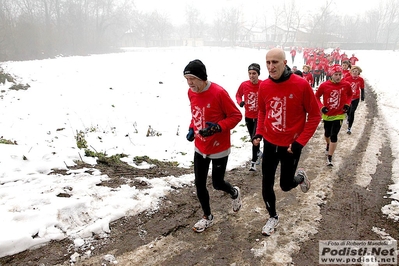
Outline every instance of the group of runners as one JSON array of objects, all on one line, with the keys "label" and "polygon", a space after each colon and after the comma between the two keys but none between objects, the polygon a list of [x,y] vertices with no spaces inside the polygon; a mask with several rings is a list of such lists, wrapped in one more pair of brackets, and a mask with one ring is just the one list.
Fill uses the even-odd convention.
[{"label": "group of runners", "polygon": [[[310,189],[311,183],[304,169],[298,167],[302,149],[313,136],[320,122],[324,123],[325,150],[328,168],[333,166],[332,158],[337,146],[339,131],[346,120],[348,125],[347,133],[351,134],[351,129],[354,122],[355,112],[360,100],[364,101],[364,79],[360,76],[362,69],[356,65],[358,59],[354,60],[354,53],[350,59],[337,49],[328,54],[322,49],[303,49],[303,71],[288,66],[285,51],[279,48],[273,48],[266,53],[266,65],[269,76],[263,80],[259,79],[261,68],[259,63],[251,63],[248,67],[248,79],[240,84],[236,93],[234,102],[225,89],[217,84],[208,80],[205,65],[198,59],[189,62],[183,73],[189,86],[188,93],[192,117],[186,139],[194,142],[194,172],[197,195],[203,211],[203,217],[193,226],[193,230],[199,233],[213,225],[214,217],[211,211],[207,182],[208,172],[212,163],[211,179],[214,189],[223,191],[231,195],[233,212],[239,211],[242,205],[240,189],[224,179],[229,154],[231,149],[230,132],[243,118],[240,108],[244,108],[244,116],[248,132],[252,143],[251,158],[249,170],[256,171],[256,165],[261,164],[262,176],[261,188],[264,202],[270,217],[267,220],[261,231],[263,235],[270,236],[280,222],[276,208],[276,196],[274,192],[275,177],[277,168],[280,163],[280,188],[287,192],[299,186],[304,194]],[[295,56],[291,50],[291,61],[295,64]],[[308,79],[308,75],[312,76],[313,80]]]}]

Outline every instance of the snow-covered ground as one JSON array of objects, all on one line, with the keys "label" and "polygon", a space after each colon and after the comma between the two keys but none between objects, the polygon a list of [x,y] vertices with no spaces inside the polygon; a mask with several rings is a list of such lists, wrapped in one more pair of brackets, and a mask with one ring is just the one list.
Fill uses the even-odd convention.
[{"label": "snow-covered ground", "polygon": [[[129,156],[122,159],[135,167],[151,167],[147,165],[134,165],[134,156],[148,156],[155,159],[179,162],[182,167],[189,167],[192,162],[193,144],[185,140],[190,118],[189,103],[187,97],[187,85],[183,75],[183,68],[193,59],[201,59],[207,67],[208,79],[223,86],[233,98],[240,83],[248,78],[247,69],[249,64],[255,62],[262,66],[260,80],[268,77],[265,62],[265,50],[238,48],[196,48],[180,47],[176,48],[126,48],[124,53],[16,62],[6,62],[1,65],[5,72],[11,73],[21,83],[31,85],[28,90],[7,90],[13,84],[7,83],[1,86],[0,135],[4,139],[15,141],[18,145],[0,145],[0,257],[13,254],[50,241],[67,237],[75,239],[75,245],[80,245],[93,233],[108,232],[110,222],[127,215],[134,215],[146,209],[156,209],[160,199],[172,186],[177,187],[193,183],[193,175],[173,176],[145,181],[152,184],[152,190],[143,192],[133,187],[125,186],[115,189],[95,185],[108,178],[100,172],[89,174],[84,170],[70,171],[70,175],[49,175],[52,168],[65,169],[79,159],[94,164],[96,159],[84,156],[84,151],[77,148],[75,137],[81,131],[91,149],[111,155],[124,153]],[[387,67],[379,64],[381,60],[393,62],[399,62],[399,51],[344,51],[348,54],[355,53],[363,70],[362,75],[376,92],[380,109],[389,132],[394,156],[399,155],[399,106],[397,102],[399,95],[394,77]],[[243,147],[250,149],[249,143],[241,139],[248,134],[245,126],[237,126],[232,135],[233,150],[228,163],[228,169],[244,165],[249,159],[249,152],[244,156],[238,151]],[[392,202],[381,210],[392,219],[399,220],[399,164],[395,158],[392,178],[395,184],[390,187]],[[294,64],[301,70],[303,63],[299,53]],[[56,196],[66,191],[73,196],[67,198]],[[146,137],[150,125],[155,135]],[[369,162],[370,170],[375,162]]]}]

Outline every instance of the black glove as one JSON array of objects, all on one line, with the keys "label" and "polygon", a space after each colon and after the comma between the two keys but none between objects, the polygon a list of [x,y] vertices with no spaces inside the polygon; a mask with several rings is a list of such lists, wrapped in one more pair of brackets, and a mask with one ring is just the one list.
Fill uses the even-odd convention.
[{"label": "black glove", "polygon": [[205,122],[207,123],[205,124],[209,126],[200,130],[199,129],[199,134],[204,137],[212,136],[214,134],[222,131],[220,126],[216,123],[209,122]]},{"label": "black glove", "polygon": [[365,99],[364,90],[365,89],[361,90],[361,101],[364,101]]},{"label": "black glove", "polygon": [[186,134],[186,139],[191,142],[194,140],[195,136],[194,137],[194,132],[193,128],[189,128],[189,131],[187,135]]},{"label": "black glove", "polygon": [[347,113],[349,111],[350,107],[348,104],[345,104],[343,108],[344,113]]},{"label": "black glove", "polygon": [[238,105],[241,107],[242,107],[246,104],[245,103],[244,101],[240,101],[242,102]]},{"label": "black glove", "polygon": [[258,139],[262,140],[263,136],[259,134],[256,134],[256,135],[252,137],[251,141],[253,142],[254,140],[260,138]]},{"label": "black glove", "polygon": [[329,111],[327,107],[323,106],[321,110],[322,113],[325,114]]},{"label": "black glove", "polygon": [[292,150],[293,154],[297,154],[302,152],[301,151],[303,147],[304,146],[299,143],[295,141],[291,144],[291,152]]}]

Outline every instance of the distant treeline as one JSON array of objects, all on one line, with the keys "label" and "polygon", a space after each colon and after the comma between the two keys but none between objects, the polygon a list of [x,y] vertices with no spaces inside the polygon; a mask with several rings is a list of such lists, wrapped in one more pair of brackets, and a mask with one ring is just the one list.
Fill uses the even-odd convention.
[{"label": "distant treeline", "polygon": [[326,45],[348,43],[371,44],[375,47],[390,49],[397,46],[399,39],[399,0],[380,0],[378,9],[366,11],[363,15],[342,16],[340,11],[333,7],[333,0],[326,0],[323,7],[312,12],[300,10],[304,7],[299,2],[287,0],[277,3],[273,8],[265,10],[257,10],[262,21],[251,20],[239,9],[227,6],[216,13],[211,22],[202,20],[209,17],[206,10],[200,10],[186,5],[185,14],[180,14],[186,19],[182,25],[173,25],[170,18],[154,6],[154,11],[142,12],[135,7],[134,0],[0,0],[0,61],[48,58],[57,56],[80,55],[118,51],[119,47],[126,46],[198,45],[210,43],[222,46],[248,46],[255,41],[278,44],[284,47],[298,43],[298,35],[302,36],[300,42],[303,46],[328,48]]}]

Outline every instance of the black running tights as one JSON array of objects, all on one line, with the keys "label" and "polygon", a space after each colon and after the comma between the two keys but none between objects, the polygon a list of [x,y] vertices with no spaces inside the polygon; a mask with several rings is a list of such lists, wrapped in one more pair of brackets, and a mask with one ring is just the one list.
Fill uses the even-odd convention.
[{"label": "black running tights", "polygon": [[342,120],[336,120],[332,121],[323,121],[324,125],[324,135],[326,138],[330,138],[330,140],[332,143],[336,143],[338,140],[338,134],[341,128],[342,124]]},{"label": "black running tights", "polygon": [[[248,131],[250,135],[251,141],[252,143],[252,139],[256,132],[257,123],[257,119],[249,118],[245,117],[245,120]],[[257,161],[258,153],[260,148],[259,144],[258,146],[256,146],[252,144],[252,162],[253,162]]]},{"label": "black running tights", "polygon": [[263,199],[266,205],[266,209],[268,210],[270,217],[277,215],[276,208],[276,198],[274,190],[275,176],[277,167],[280,162],[280,186],[283,191],[289,191],[294,188],[298,186],[298,184],[294,178],[297,167],[300,157],[300,153],[295,155],[287,152],[287,147],[283,147],[274,145],[264,140],[263,156],[262,165],[262,193]]},{"label": "black running tights", "polygon": [[350,108],[348,112],[348,127],[351,128],[353,124],[355,117],[355,112],[358,106],[359,102],[359,97],[358,99],[352,100]]},{"label": "black running tights", "polygon": [[210,163],[212,160],[212,182],[214,189],[224,191],[232,196],[235,194],[235,191],[231,184],[224,180],[225,173],[228,160],[228,156],[222,158],[216,159],[211,159],[207,157],[204,158],[201,154],[195,152],[194,158],[194,162],[195,184],[198,198],[205,216],[209,216],[211,213],[209,198],[209,194],[207,188],[207,180]]}]

